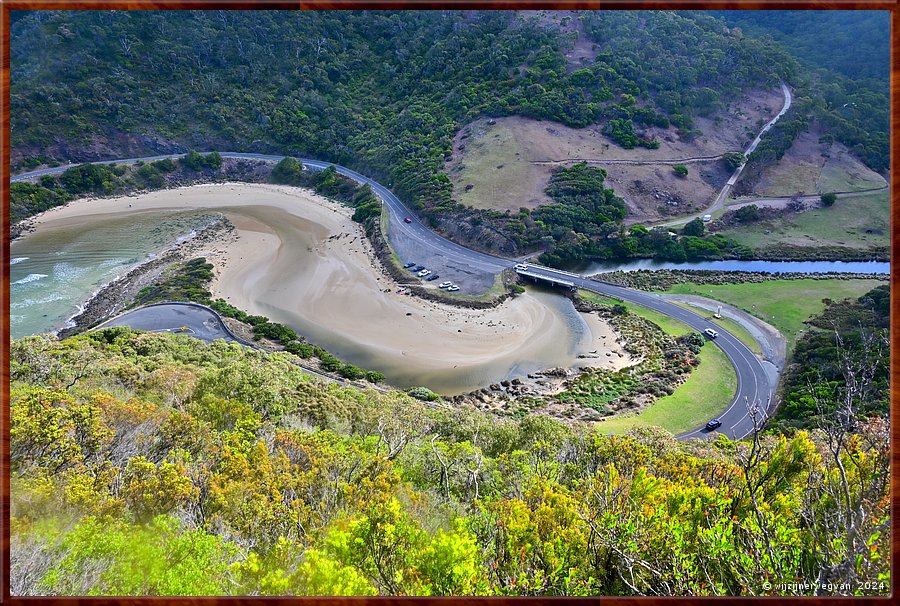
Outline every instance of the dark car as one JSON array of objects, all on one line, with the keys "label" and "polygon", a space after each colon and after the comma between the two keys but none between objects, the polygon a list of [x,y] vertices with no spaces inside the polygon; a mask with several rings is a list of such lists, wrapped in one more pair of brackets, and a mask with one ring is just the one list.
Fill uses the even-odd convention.
[{"label": "dark car", "polygon": [[427,278],[427,281],[431,281],[435,280],[439,278],[439,275],[435,274],[433,274]]},{"label": "dark car", "polygon": [[407,269],[416,265],[416,262],[409,262],[404,265],[404,268],[408,268]]},{"label": "dark car", "polygon": [[418,272],[426,268],[422,265],[418,265],[411,270],[411,271],[416,272]]},{"label": "dark car", "polygon": [[405,217],[404,220],[405,223],[412,223],[412,219],[409,217]]},{"label": "dark car", "polygon": [[718,419],[714,419],[710,421],[705,426],[707,430],[713,430],[719,428],[722,424],[722,422]]}]

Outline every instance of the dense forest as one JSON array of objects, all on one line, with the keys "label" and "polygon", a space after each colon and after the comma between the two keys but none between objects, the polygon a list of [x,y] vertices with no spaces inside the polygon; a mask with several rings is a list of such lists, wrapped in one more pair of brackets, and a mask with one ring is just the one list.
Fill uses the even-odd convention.
[{"label": "dense forest", "polygon": [[848,422],[780,433],[763,432],[753,441],[680,442],[660,430],[635,430],[628,436],[607,437],[588,424],[565,424],[537,415],[515,421],[411,398],[399,392],[382,393],[322,384],[301,372],[290,353],[267,354],[220,341],[207,345],[186,336],[142,333],[118,326],[60,341],[41,335],[14,341],[11,347],[11,588],[13,594],[288,595],[590,595],[764,595],[786,593],[778,585],[802,578],[832,585],[825,593],[887,594],[889,583],[889,447],[886,421],[857,409],[859,401],[849,398]]},{"label": "dense forest", "polygon": [[[558,225],[549,211],[536,218],[527,210],[511,214],[469,209],[453,201],[451,183],[443,171],[456,130],[478,116],[521,115],[580,127],[600,123],[611,140],[624,147],[659,145],[642,133],[646,126],[674,126],[682,139],[696,136],[693,118],[714,113],[747,87],[774,86],[783,78],[797,89],[797,104],[750,159],[755,166],[777,159],[812,121],[878,171],[888,167],[887,88],[880,55],[882,27],[869,18],[852,20],[852,30],[877,32],[863,54],[816,51],[809,39],[831,37],[835,19],[813,14],[804,28],[795,14],[783,36],[766,12],[741,12],[741,27],[728,27],[718,13],[657,11],[592,11],[578,16],[597,57],[581,66],[568,65],[564,54],[574,40],[534,12],[310,12],[287,14],[235,11],[166,12],[36,11],[17,18],[12,34],[11,99],[13,162],[20,170],[43,163],[201,149],[236,149],[318,157],[355,168],[387,184],[439,231],[461,224],[468,244],[514,256],[543,248]],[[851,67],[860,61],[873,64],[865,79],[850,79]],[[43,194],[34,207],[58,203],[57,194]],[[577,247],[571,251],[589,257],[592,247]]]},{"label": "dense forest", "polygon": [[522,115],[582,127],[603,121],[610,136],[623,145],[653,145],[640,134],[644,125],[675,125],[683,137],[692,136],[693,116],[709,114],[744,87],[775,86],[780,78],[794,78],[797,63],[779,46],[723,33],[723,23],[698,13],[605,11],[583,15],[584,28],[599,53],[593,64],[570,70],[563,52],[572,41],[534,14],[514,12],[321,12],[285,13],[229,11],[179,12],[37,11],[16,21],[13,32],[11,89],[13,162],[19,169],[45,162],[202,149],[236,149],[318,157],[355,168],[387,184],[438,229],[467,218],[482,225],[473,234],[504,233],[504,252],[521,254],[535,239],[520,237],[521,217],[471,211],[453,200],[451,183],[442,170],[456,130],[477,116]]},{"label": "dense forest", "polygon": [[[874,289],[857,300],[833,301],[823,313],[809,322],[814,328],[799,338],[794,351],[792,364],[787,370],[783,384],[784,401],[772,425],[779,428],[807,428],[827,422],[842,419],[847,399],[857,399],[862,414],[887,416],[889,409],[889,353],[888,334],[890,319],[890,287],[886,285]],[[853,376],[853,384],[847,384],[846,376]]]}]

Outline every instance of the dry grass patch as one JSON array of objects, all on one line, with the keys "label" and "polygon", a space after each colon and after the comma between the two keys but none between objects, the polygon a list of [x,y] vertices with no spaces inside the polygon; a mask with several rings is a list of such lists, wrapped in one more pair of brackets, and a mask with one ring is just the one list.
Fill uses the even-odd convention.
[{"label": "dry grass patch", "polygon": [[872,171],[851,155],[845,146],[839,143],[831,144],[819,142],[820,132],[809,130],[802,133],[778,162],[764,169],[757,184],[753,188],[754,194],[762,196],[791,196],[797,194],[812,194],[830,192],[848,192],[882,187],[887,184],[880,175]]},{"label": "dry grass patch", "polygon": [[[636,223],[659,218],[659,205],[665,206],[664,196],[656,197],[656,189],[671,189],[673,194],[680,192],[689,209],[702,207],[714,194],[725,176],[719,162],[689,164],[690,173],[687,179],[677,181],[670,165],[627,166],[603,164],[609,160],[654,161],[714,157],[729,151],[742,150],[758,131],[760,120],[767,121],[781,109],[783,98],[779,90],[748,92],[712,119],[697,119],[697,125],[704,133],[690,141],[681,140],[674,128],[651,128],[646,131],[660,141],[659,149],[622,149],[601,133],[603,127],[599,123],[579,130],[558,123],[515,116],[493,120],[482,118],[463,127],[454,138],[452,157],[445,168],[453,183],[455,200],[472,207],[517,212],[521,207],[534,208],[550,201],[543,192],[554,166],[566,166],[582,161],[607,169],[611,176],[609,186],[629,202],[629,222]],[[633,187],[634,180],[647,183],[646,192]],[[680,206],[677,214],[682,214],[684,206]]]}]

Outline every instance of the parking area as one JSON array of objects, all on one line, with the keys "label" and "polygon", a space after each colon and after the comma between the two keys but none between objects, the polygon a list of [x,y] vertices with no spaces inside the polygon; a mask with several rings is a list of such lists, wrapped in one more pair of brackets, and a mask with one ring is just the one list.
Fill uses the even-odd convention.
[{"label": "parking area", "polygon": [[[389,236],[392,248],[404,264],[414,262],[413,268],[419,266],[432,273],[422,277],[417,276],[425,286],[434,286],[445,281],[450,281],[454,284],[459,285],[459,294],[478,295],[485,293],[495,284],[495,273],[480,271],[475,269],[463,262],[457,262],[436,251],[435,247],[417,240],[414,235],[399,228],[395,221],[390,221]],[[440,277],[430,282],[426,279],[435,273]]]}]

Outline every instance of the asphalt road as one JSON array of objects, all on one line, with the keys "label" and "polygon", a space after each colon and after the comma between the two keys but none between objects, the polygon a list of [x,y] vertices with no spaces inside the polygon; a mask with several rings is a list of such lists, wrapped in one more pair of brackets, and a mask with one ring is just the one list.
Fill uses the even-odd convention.
[{"label": "asphalt road", "polygon": [[[754,424],[748,410],[766,411],[770,408],[773,387],[760,360],[734,336],[697,314],[664,300],[657,295],[629,289],[585,278],[577,274],[531,265],[529,269],[546,276],[573,282],[578,287],[643,305],[679,320],[700,331],[711,326],[721,335],[712,342],[724,351],[736,370],[738,385],[737,393],[728,408],[717,417],[723,422],[718,431],[734,438],[742,438],[752,433]],[[368,184],[390,210],[389,216],[393,228],[456,264],[467,265],[478,270],[495,273],[513,266],[516,261],[497,257],[465,248],[440,236],[429,229],[386,187],[348,168],[317,160],[299,159],[305,166],[319,170],[332,166],[340,173],[360,183]],[[145,312],[135,317],[127,314],[111,321],[124,323],[142,330],[174,330],[185,324],[200,339],[216,334],[216,326],[206,324],[207,318],[198,313],[193,323],[182,322],[160,311],[144,308]],[[223,157],[273,161],[280,161],[285,156],[230,152],[219,152]],[[64,172],[69,166],[61,166],[18,175],[11,178],[13,182]],[[119,163],[131,163],[137,160],[149,161],[166,158],[177,158],[184,154],[171,155],[98,162],[98,164]],[[708,433],[701,428],[681,435],[680,438],[700,437]],[[412,223],[405,223],[404,217],[411,217]],[[192,319],[191,313],[186,311],[185,319]],[[209,340],[225,337],[213,336]]]},{"label": "asphalt road", "polygon": [[177,334],[185,334],[209,343],[217,339],[223,339],[227,341],[238,341],[227,329],[218,315],[213,311],[199,305],[171,303],[143,307],[125,313],[98,325],[95,329],[117,326],[126,326],[139,330],[151,332],[167,332]]},{"label": "asphalt road", "polygon": [[[568,280],[580,288],[642,305],[676,319],[701,332],[708,327],[716,330],[720,335],[711,342],[723,350],[735,369],[738,385],[736,394],[729,406],[717,417],[723,422],[718,431],[734,438],[743,438],[754,431],[754,420],[749,411],[754,410],[759,424],[770,411],[774,386],[769,383],[768,374],[760,359],[742,342],[722,328],[700,315],[664,299],[659,295],[630,289],[594,280],[590,280],[578,275],[529,264],[528,271],[551,278]],[[679,435],[680,438],[702,437],[708,432],[703,428]]]}]

